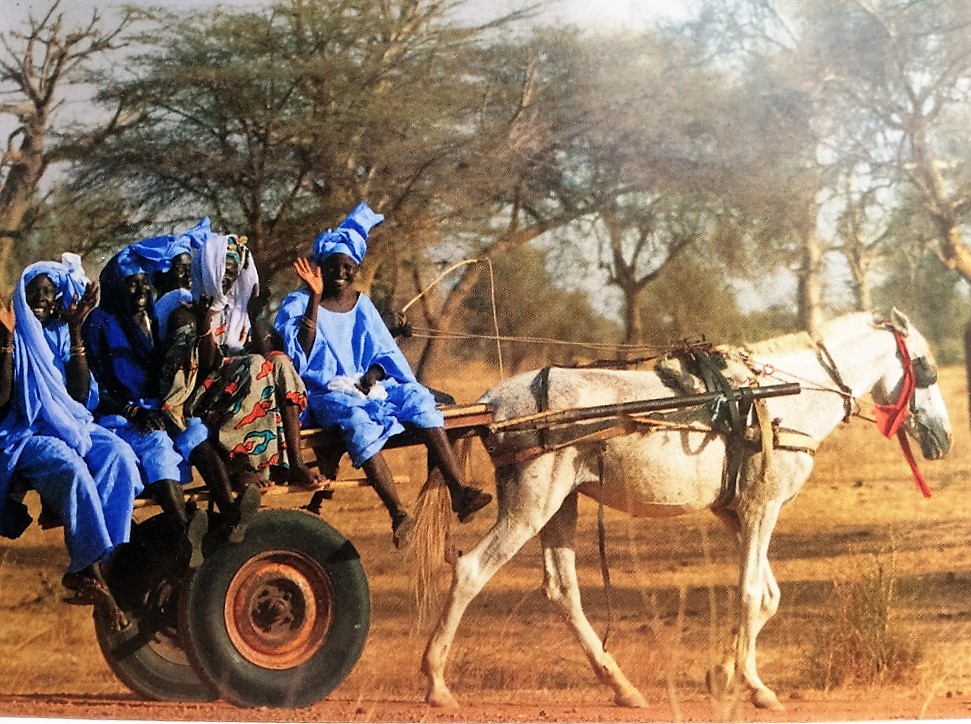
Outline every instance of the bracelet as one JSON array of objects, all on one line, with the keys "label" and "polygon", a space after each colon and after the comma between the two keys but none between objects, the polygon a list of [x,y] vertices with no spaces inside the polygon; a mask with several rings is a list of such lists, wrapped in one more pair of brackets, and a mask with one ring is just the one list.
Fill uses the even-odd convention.
[{"label": "bracelet", "polygon": [[70,348],[72,355],[83,355],[86,353],[86,349],[84,345],[79,344]]},{"label": "bracelet", "polygon": [[14,348],[12,344],[8,346],[0,346],[0,352],[5,353],[9,352],[13,352]]},{"label": "bracelet", "polygon": [[131,421],[133,419],[139,408],[136,405],[130,404],[125,406],[124,411],[124,416],[127,420]]},{"label": "bracelet", "polygon": [[303,316],[300,323],[304,327],[310,329],[314,329],[316,326],[316,320]]}]

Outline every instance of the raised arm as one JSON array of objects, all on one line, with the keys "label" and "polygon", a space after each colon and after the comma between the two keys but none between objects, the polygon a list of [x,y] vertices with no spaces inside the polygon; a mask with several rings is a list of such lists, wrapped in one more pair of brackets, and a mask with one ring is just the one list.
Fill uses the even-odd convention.
[{"label": "raised arm", "polygon": [[169,321],[169,337],[176,329],[192,324],[198,337],[199,365],[198,373],[200,382],[206,377],[216,364],[219,353],[217,342],[211,333],[212,321],[216,313],[211,307],[212,297],[201,296],[190,304],[183,303],[172,312]]},{"label": "raised arm", "polygon": [[323,291],[323,282],[321,272],[319,268],[311,265],[307,258],[301,257],[294,262],[294,268],[299,278],[308,285],[310,296],[304,316],[301,320],[297,340],[306,355],[310,355],[316,336],[316,326],[317,314]]},{"label": "raised arm", "polygon": [[70,306],[63,312],[63,318],[67,322],[70,339],[70,358],[66,367],[66,387],[71,397],[83,405],[87,403],[90,392],[91,375],[82,334],[82,324],[84,320],[97,304],[99,287],[97,281],[88,284],[83,295],[79,298],[75,295]]}]

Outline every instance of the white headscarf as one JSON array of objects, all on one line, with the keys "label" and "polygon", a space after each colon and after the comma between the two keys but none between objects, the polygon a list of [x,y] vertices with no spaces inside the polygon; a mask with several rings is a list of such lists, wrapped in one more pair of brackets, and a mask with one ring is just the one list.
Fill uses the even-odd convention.
[{"label": "white headscarf", "polygon": [[[247,305],[254,292],[259,294],[259,277],[252,257],[245,248],[245,238],[234,235],[212,235],[192,259],[192,294],[194,300],[204,296],[213,298],[211,309],[219,313],[214,317],[212,330],[220,343],[225,345],[232,352],[241,351],[248,338],[250,327]],[[222,281],[225,271],[227,254],[231,249],[240,259],[239,276],[227,295],[222,293]]]}]

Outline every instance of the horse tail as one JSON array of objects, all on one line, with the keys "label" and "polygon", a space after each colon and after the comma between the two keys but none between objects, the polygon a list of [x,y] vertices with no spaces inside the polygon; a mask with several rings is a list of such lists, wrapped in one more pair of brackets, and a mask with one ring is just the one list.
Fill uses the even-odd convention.
[{"label": "horse tail", "polygon": [[451,499],[445,480],[437,467],[430,472],[418,496],[414,511],[416,521],[412,536],[411,549],[413,568],[412,584],[419,627],[441,606],[445,588],[442,573],[445,562],[452,557],[449,549],[451,521]]}]

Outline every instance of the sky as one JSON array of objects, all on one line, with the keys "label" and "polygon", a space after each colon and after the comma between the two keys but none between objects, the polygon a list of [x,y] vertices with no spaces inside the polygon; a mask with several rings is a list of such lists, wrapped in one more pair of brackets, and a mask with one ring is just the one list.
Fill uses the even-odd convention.
[{"label": "sky", "polygon": [[[636,25],[659,16],[676,16],[683,13],[687,5],[686,0],[468,0],[463,11],[475,18],[487,18],[535,5],[541,6],[543,19],[605,28]],[[77,18],[80,22],[89,19],[92,9],[99,8],[105,14],[111,7],[118,8],[125,4],[146,5],[161,5],[174,9],[184,9],[221,6],[229,8],[256,8],[270,3],[257,0],[62,0],[62,10],[67,18]],[[24,19],[32,12],[35,16],[49,7],[49,0],[0,0],[4,24]]]}]

